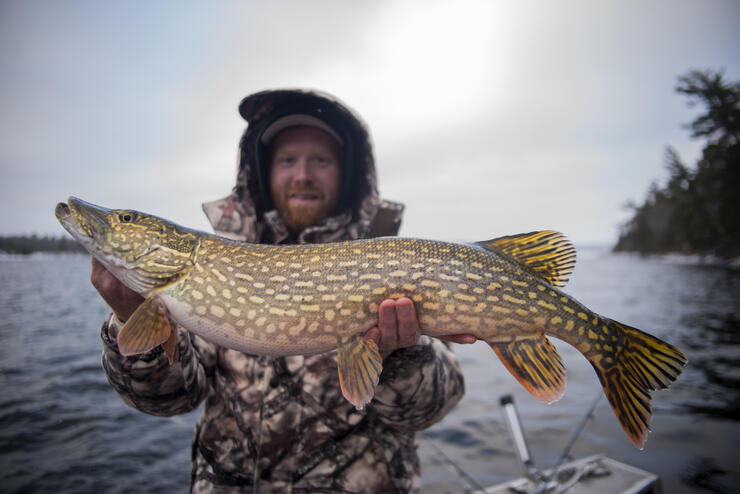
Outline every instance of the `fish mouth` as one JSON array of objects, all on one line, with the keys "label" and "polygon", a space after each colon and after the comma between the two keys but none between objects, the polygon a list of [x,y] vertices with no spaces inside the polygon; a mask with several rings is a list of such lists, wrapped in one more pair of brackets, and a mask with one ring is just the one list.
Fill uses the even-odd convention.
[{"label": "fish mouth", "polygon": [[71,211],[69,207],[66,203],[61,202],[56,205],[55,211],[55,215],[57,219],[61,222],[67,221],[67,220],[71,214]]},{"label": "fish mouth", "polygon": [[79,240],[82,235],[92,238],[92,232],[86,228],[78,221],[76,221],[76,216],[68,203],[61,202],[56,205],[55,211],[55,215],[57,219],[65,229],[74,237]]},{"label": "fish mouth", "polygon": [[58,203],[55,209],[55,215],[60,223],[71,235],[79,240],[94,240],[97,235],[102,233],[106,229],[110,227],[107,218],[112,210],[95,205],[74,197],[69,197],[67,204],[62,202]]}]

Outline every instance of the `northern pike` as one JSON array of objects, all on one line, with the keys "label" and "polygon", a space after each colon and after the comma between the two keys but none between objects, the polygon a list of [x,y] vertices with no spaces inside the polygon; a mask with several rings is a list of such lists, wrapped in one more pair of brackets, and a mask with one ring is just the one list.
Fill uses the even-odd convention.
[{"label": "northern pike", "polygon": [[415,304],[422,333],[433,337],[467,332],[489,344],[513,376],[535,397],[550,404],[563,396],[566,378],[563,361],[546,335],[557,337],[578,349],[593,366],[619,422],[636,447],[642,448],[650,428],[652,390],[666,388],[677,378],[688,359],[679,349],[642,331],[594,313],[559,289],[566,283],[575,263],[575,249],[561,234],[553,231],[534,232],[468,244],[410,238],[388,237],[309,245],[272,245],[243,243],[182,227],[166,220],[133,210],[107,209],[73,198],[56,206],[55,214],[65,229],[124,284],[146,298],[123,326],[116,340],[124,356],[146,353],[161,344],[171,361],[175,357],[177,332],[173,323],[216,344],[250,354],[275,356],[306,355],[336,350],[342,394],[359,409],[371,401],[383,365],[376,343],[362,334],[377,323],[378,306],[383,299],[409,297]]}]

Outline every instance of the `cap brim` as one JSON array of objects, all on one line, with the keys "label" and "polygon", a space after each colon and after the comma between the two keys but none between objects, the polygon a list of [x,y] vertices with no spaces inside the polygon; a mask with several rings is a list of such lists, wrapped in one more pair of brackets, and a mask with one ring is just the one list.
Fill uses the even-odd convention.
[{"label": "cap brim", "polygon": [[316,128],[322,130],[331,136],[341,145],[343,145],[343,140],[333,128],[318,118],[304,114],[294,114],[279,118],[265,129],[261,136],[261,143],[268,144],[282,131],[290,127],[305,126]]}]

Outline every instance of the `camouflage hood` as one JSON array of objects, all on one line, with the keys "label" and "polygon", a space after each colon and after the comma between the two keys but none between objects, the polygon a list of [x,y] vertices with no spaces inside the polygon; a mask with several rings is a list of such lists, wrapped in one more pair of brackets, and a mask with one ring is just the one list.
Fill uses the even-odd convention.
[{"label": "camouflage hood", "polygon": [[[267,90],[248,96],[240,104],[239,111],[248,124],[240,142],[237,182],[231,194],[225,198],[203,204],[203,208],[217,234],[238,240],[267,243],[279,243],[290,241],[301,243],[323,242],[395,234],[399,230],[403,208],[401,204],[383,200],[378,195],[374,160],[371,139],[367,128],[358,115],[334,97],[316,91],[296,89]],[[319,118],[341,133],[344,144],[344,179],[340,211],[320,224],[306,229],[295,238],[291,238],[275,209],[270,202],[266,179],[265,153],[260,138],[265,129],[277,119],[292,114],[307,114]]]}]

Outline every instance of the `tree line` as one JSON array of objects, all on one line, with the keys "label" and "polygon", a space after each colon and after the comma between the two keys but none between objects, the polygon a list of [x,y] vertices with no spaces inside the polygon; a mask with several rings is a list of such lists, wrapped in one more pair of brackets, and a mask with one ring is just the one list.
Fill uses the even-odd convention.
[{"label": "tree line", "polygon": [[688,97],[691,105],[702,104],[703,112],[688,126],[692,133],[692,138],[706,140],[701,156],[695,166],[690,167],[683,163],[677,151],[670,147],[666,150],[666,166],[669,177],[665,186],[660,186],[654,180],[643,203],[627,205],[632,211],[632,217],[622,225],[615,251],[636,251],[644,254],[675,253],[711,255],[727,258],[740,258],[740,81],[726,82],[722,71],[694,71],[679,77],[676,91]]},{"label": "tree line", "polygon": [[77,242],[65,236],[54,237],[50,236],[25,235],[23,236],[0,236],[0,252],[15,254],[30,254],[34,252],[47,252],[51,253],[72,252],[86,252]]}]

